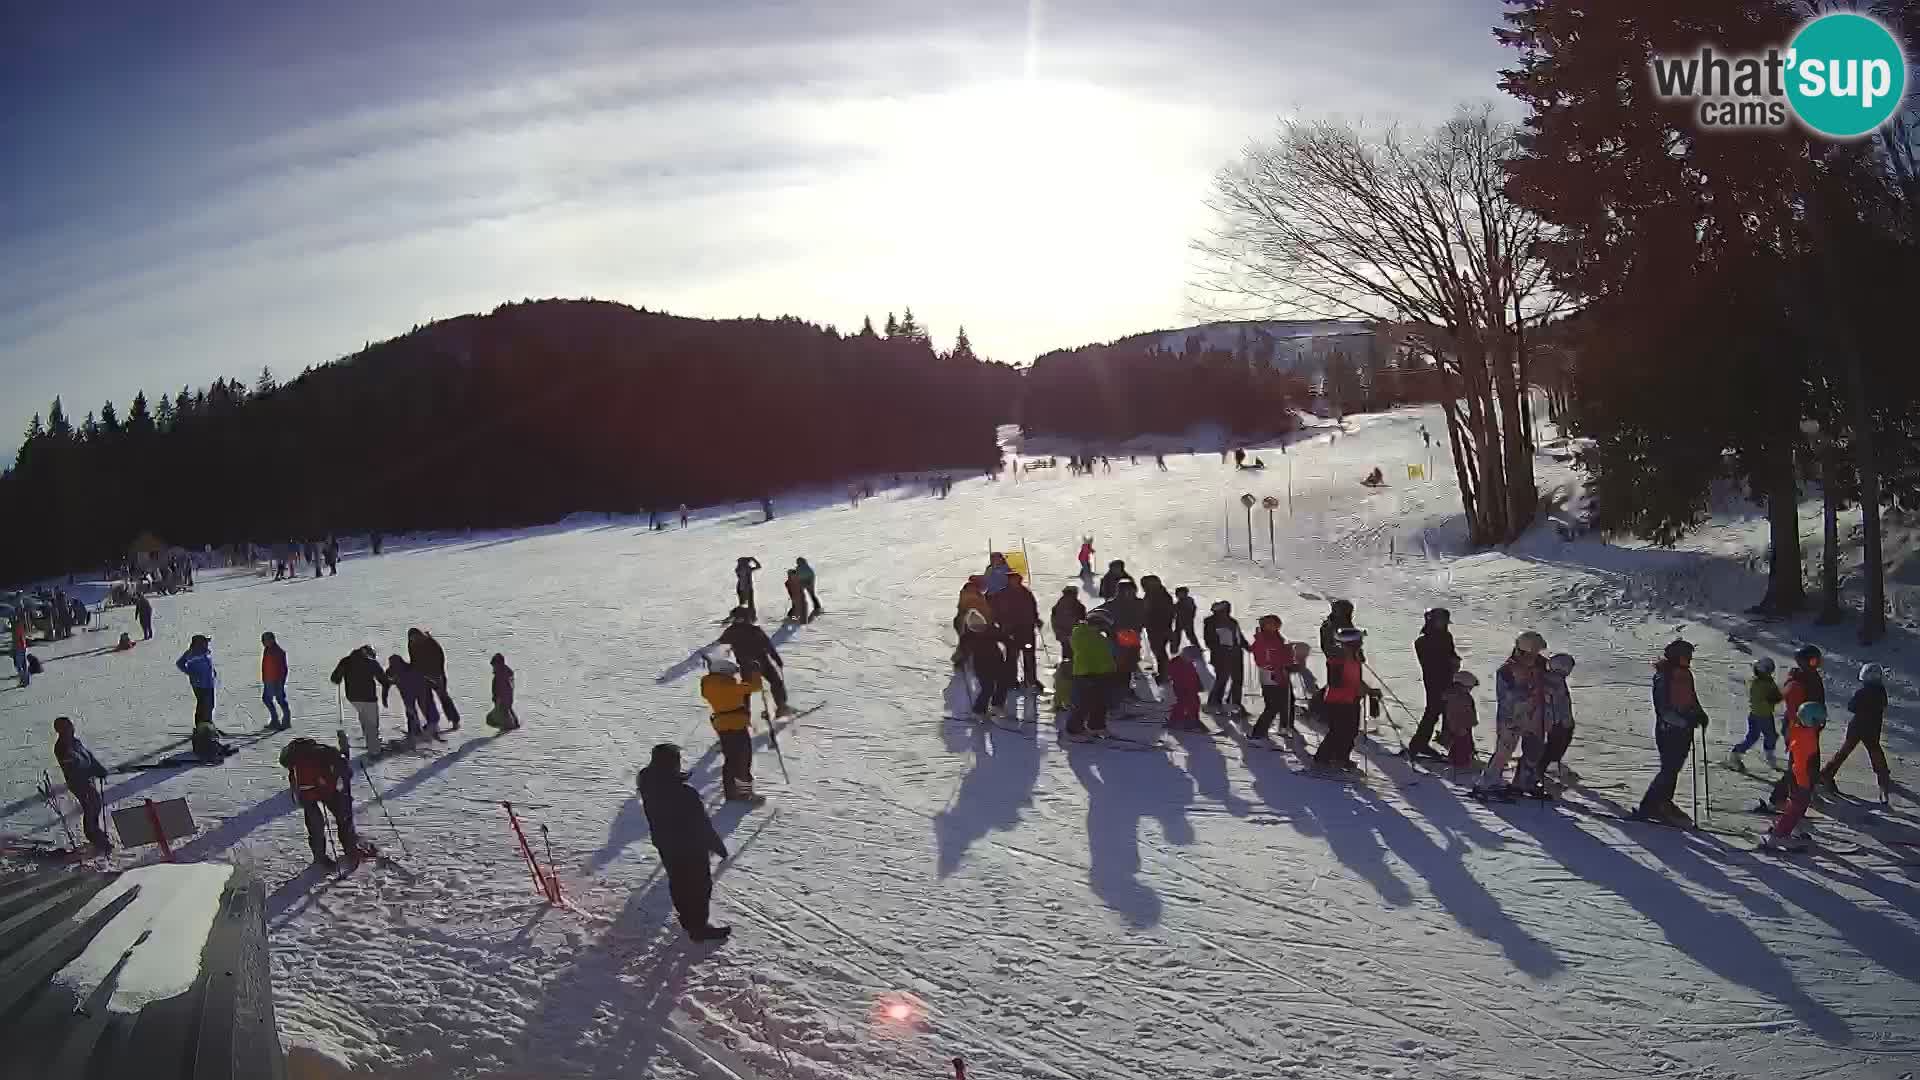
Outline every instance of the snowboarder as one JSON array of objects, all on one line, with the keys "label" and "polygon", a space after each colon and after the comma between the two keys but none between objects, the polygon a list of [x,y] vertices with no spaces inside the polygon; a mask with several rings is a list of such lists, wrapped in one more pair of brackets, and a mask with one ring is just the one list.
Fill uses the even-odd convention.
[{"label": "snowboarder", "polygon": [[272,632],[264,632],[261,637],[262,650],[261,671],[263,704],[269,720],[267,727],[272,730],[282,730],[291,728],[291,715],[286,696],[285,683],[288,676],[288,661],[285,653]]},{"label": "snowboarder", "polygon": [[1559,765],[1559,778],[1562,783],[1572,782],[1574,775],[1564,762],[1564,756],[1571,743],[1575,726],[1572,702],[1567,680],[1576,663],[1575,658],[1568,653],[1558,653],[1549,658],[1543,676],[1543,713],[1546,731],[1544,750],[1535,769],[1536,786],[1543,785],[1550,769]]},{"label": "snowboarder", "polygon": [[1746,736],[1730,750],[1726,763],[1729,767],[1744,772],[1745,766],[1742,755],[1756,744],[1763,744],[1764,752],[1770,767],[1779,768],[1775,755],[1777,732],[1774,710],[1783,701],[1783,694],[1774,679],[1775,663],[1771,658],[1763,657],[1753,663],[1753,676],[1749,684],[1749,713]]},{"label": "snowboarder", "polygon": [[976,611],[969,611],[964,618],[962,635],[959,648],[979,685],[970,710],[976,718],[1004,714],[1004,706],[1011,679],[1009,662],[1004,647],[1006,635],[985,616]]},{"label": "snowboarder", "polygon": [[278,760],[288,773],[295,799],[301,806],[311,853],[315,862],[330,867],[337,864],[327,853],[326,826],[322,808],[333,816],[343,856],[354,859],[372,856],[373,849],[359,840],[355,831],[349,782],[350,766],[339,750],[304,736],[290,741]]},{"label": "snowboarder", "polygon": [[1091,578],[1092,574],[1091,561],[1095,554],[1092,536],[1086,536],[1078,551],[1077,556],[1079,567],[1079,575],[1084,579]]},{"label": "snowboarder", "polygon": [[1852,715],[1842,746],[1820,772],[1821,785],[1830,790],[1837,790],[1835,778],[1839,769],[1855,747],[1864,745],[1878,783],[1880,802],[1884,805],[1890,802],[1890,771],[1881,738],[1888,697],[1884,684],[1884,672],[1880,665],[1870,663],[1863,666],[1859,676],[1861,685],[1849,702],[1848,709]]},{"label": "snowboarder", "polygon": [[1188,587],[1180,586],[1174,590],[1174,629],[1171,643],[1173,648],[1179,648],[1183,639],[1191,645],[1203,645],[1195,629],[1195,620],[1197,613],[1197,605],[1190,595]]},{"label": "snowboarder", "polygon": [[784,621],[791,623],[803,623],[807,621],[808,605],[805,588],[796,566],[787,571],[784,583],[784,587],[789,599],[790,605]]},{"label": "snowboarder", "polygon": [[152,621],[153,615],[151,603],[144,590],[140,589],[135,592],[133,602],[136,617],[143,632],[143,640],[151,640],[153,636],[152,627]]},{"label": "snowboarder", "polygon": [[1691,669],[1694,646],[1685,640],[1676,640],[1665,647],[1662,660],[1656,663],[1652,687],[1652,698],[1656,717],[1655,738],[1660,760],[1660,768],[1639,805],[1629,816],[1635,819],[1673,825],[1687,825],[1691,821],[1674,803],[1678,777],[1693,749],[1694,729],[1707,724],[1707,716],[1699,703]]},{"label": "snowboarder", "polygon": [[751,617],[757,619],[757,610],[754,597],[753,573],[762,568],[756,558],[742,556],[735,561],[737,606],[746,608]]},{"label": "snowboarder", "polygon": [[195,699],[194,723],[210,722],[213,714],[217,681],[217,673],[210,651],[210,637],[197,634],[192,636],[189,647],[176,661],[176,668],[187,676]]},{"label": "snowboarder", "polygon": [[104,802],[99,783],[108,777],[108,771],[81,742],[76,734],[73,722],[69,717],[59,716],[52,722],[56,736],[54,754],[68,789],[80,805],[84,834],[97,853],[105,854],[113,850],[102,822]]},{"label": "snowboarder", "polygon": [[809,622],[825,611],[817,595],[815,572],[804,557],[796,559],[795,569],[807,596],[811,603],[811,609],[806,615],[804,621]]},{"label": "snowboarder", "polygon": [[1086,616],[1087,610],[1078,597],[1078,588],[1069,584],[1063,588],[1062,594],[1050,611],[1050,627],[1061,647],[1063,664],[1073,660],[1072,638],[1074,627]]},{"label": "snowboarder", "polygon": [[1037,677],[1036,633],[1042,625],[1037,609],[1037,601],[1019,573],[1009,573],[1007,587],[990,598],[994,620],[1007,639],[1009,647],[1007,678],[1011,681],[1015,675],[1013,668],[1017,659],[1020,668],[1017,686],[1027,689],[1039,689],[1041,685]]},{"label": "snowboarder", "polygon": [[342,686],[345,699],[355,712],[362,730],[367,756],[378,757],[384,750],[380,732],[379,688],[383,688],[390,682],[377,660],[374,648],[369,644],[359,647],[342,658],[330,674],[330,682]]},{"label": "snowboarder", "polygon": [[[1789,672],[1783,691],[1783,701],[1785,706],[1783,734],[1790,737],[1801,706],[1810,702],[1826,703],[1824,680],[1821,670],[1824,658],[1819,647],[1809,644],[1795,651],[1795,665]],[[1769,796],[1770,806],[1777,807],[1784,805],[1792,793],[1793,781],[1790,770],[1777,780]],[[1817,775],[1821,770],[1816,747],[1816,757],[1812,771]]]},{"label": "snowboarder", "polygon": [[409,665],[424,679],[438,701],[440,713],[444,716],[450,730],[457,730],[460,725],[459,711],[449,696],[445,652],[430,632],[411,627],[407,632],[407,657]]},{"label": "snowboarder", "polygon": [[738,665],[724,657],[709,657],[708,673],[702,677],[699,691],[711,709],[711,722],[721,747],[723,796],[729,801],[755,801],[753,785],[753,747],[750,727],[752,701],[761,689],[761,680],[755,667]]},{"label": "snowboarder", "polygon": [[1244,717],[1248,712],[1240,703],[1244,668],[1243,653],[1251,652],[1251,647],[1231,613],[1231,604],[1227,601],[1217,601],[1210,607],[1211,614],[1202,624],[1209,655],[1209,662],[1215,674],[1214,686],[1209,695],[1207,711],[1218,716],[1224,708],[1230,714]]},{"label": "snowboarder", "polygon": [[708,857],[727,858],[728,852],[712,823],[698,794],[687,782],[678,745],[665,743],[654,746],[650,763],[638,773],[637,787],[653,843],[660,856],[678,918],[692,940],[699,942],[724,940],[732,933],[729,927],[713,925],[708,921],[713,880]]},{"label": "snowboarder", "polygon": [[514,708],[515,685],[514,672],[507,664],[503,654],[495,653],[490,660],[492,669],[491,692],[493,707],[486,716],[485,723],[504,732],[516,730],[521,726]]},{"label": "snowboarder", "polygon": [[1470,672],[1462,670],[1455,673],[1452,682],[1445,695],[1442,723],[1446,734],[1447,761],[1454,770],[1456,779],[1474,765],[1475,753],[1473,729],[1477,724],[1476,708],[1472,691],[1478,684],[1477,678]]},{"label": "snowboarder", "polygon": [[1790,781],[1790,794],[1784,809],[1760,842],[1760,848],[1768,850],[1803,850],[1807,837],[1800,827],[1813,795],[1813,785],[1819,778],[1819,737],[1827,719],[1827,709],[1824,701],[1807,701],[1799,706],[1787,734],[1790,769],[1787,775]]},{"label": "snowboarder", "polygon": [[383,707],[389,705],[390,691],[397,688],[401,693],[408,737],[413,739],[427,734],[436,739],[440,738],[438,731],[440,719],[431,688],[422,674],[398,654],[390,654],[385,671],[389,681],[381,688],[381,703]]},{"label": "snowboarder", "polygon": [[1361,698],[1371,698],[1377,711],[1380,691],[1367,685],[1364,680],[1365,659],[1363,650],[1364,630],[1349,626],[1336,631],[1335,650],[1327,658],[1327,685],[1323,701],[1327,731],[1314,755],[1314,763],[1319,768],[1347,772],[1357,768],[1351,756],[1361,728]]},{"label": "snowboarder", "polygon": [[1171,730],[1196,732],[1210,735],[1214,733],[1200,720],[1201,696],[1203,685],[1198,666],[1202,659],[1202,651],[1198,645],[1188,645],[1170,663],[1168,677],[1173,693],[1174,700],[1166,725]]},{"label": "snowboarder", "polygon": [[1074,684],[1072,693],[1074,705],[1067,724],[1068,734],[1087,733],[1103,737],[1107,730],[1107,709],[1111,694],[1111,684],[1118,670],[1113,645],[1105,635],[1112,630],[1111,615],[1103,610],[1096,610],[1076,625],[1072,634]]},{"label": "snowboarder", "polygon": [[[1513,652],[1496,673],[1495,745],[1479,781],[1468,794],[1481,802],[1489,798],[1505,798],[1530,785],[1533,778],[1530,762],[1537,761],[1543,746],[1542,714],[1544,655],[1547,644],[1543,636],[1532,630],[1518,635]],[[1505,782],[1505,767],[1517,749],[1520,754],[1512,787]]]},{"label": "snowboarder", "polygon": [[1130,583],[1133,581],[1132,576],[1128,573],[1123,560],[1112,560],[1100,581],[1097,594],[1103,601],[1112,599],[1116,596],[1119,584],[1123,581]]},{"label": "snowboarder", "polygon": [[787,703],[787,690],[782,673],[783,661],[768,636],[753,620],[750,609],[738,606],[731,614],[731,623],[712,645],[726,645],[731,648],[735,662],[742,667],[751,664],[757,667],[768,686],[775,704],[775,716],[790,716],[793,711]]},{"label": "snowboarder", "polygon": [[1289,673],[1293,660],[1293,649],[1282,635],[1283,621],[1278,615],[1269,613],[1260,617],[1251,647],[1263,701],[1263,709],[1247,736],[1251,739],[1267,738],[1276,719],[1284,732],[1292,733],[1295,729],[1291,700],[1291,685]]},{"label": "snowboarder", "polygon": [[1147,575],[1141,579],[1144,604],[1144,628],[1156,663],[1155,681],[1162,684],[1168,682],[1169,648],[1172,640],[1175,606],[1174,598],[1167,591],[1158,575]]},{"label": "snowboarder", "polygon": [[1460,668],[1460,662],[1450,630],[1450,612],[1447,608],[1435,607],[1425,611],[1422,629],[1413,646],[1421,671],[1426,698],[1425,708],[1415,732],[1406,749],[1408,756],[1442,757],[1430,745],[1436,726],[1443,717],[1446,697],[1453,686],[1453,676]]}]

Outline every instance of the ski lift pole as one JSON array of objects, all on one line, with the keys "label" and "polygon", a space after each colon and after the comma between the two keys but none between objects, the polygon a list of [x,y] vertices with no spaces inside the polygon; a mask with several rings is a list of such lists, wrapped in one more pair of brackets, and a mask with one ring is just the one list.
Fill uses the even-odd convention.
[{"label": "ski lift pole", "polygon": [[1251,512],[1256,501],[1254,496],[1250,493],[1244,493],[1241,497],[1240,501],[1246,513],[1249,561],[1252,562],[1254,558],[1253,549],[1253,538]]},{"label": "ski lift pole", "polygon": [[1270,562],[1277,564],[1277,548],[1275,536],[1275,513],[1279,504],[1278,499],[1272,496],[1267,496],[1261,501],[1269,516]]}]

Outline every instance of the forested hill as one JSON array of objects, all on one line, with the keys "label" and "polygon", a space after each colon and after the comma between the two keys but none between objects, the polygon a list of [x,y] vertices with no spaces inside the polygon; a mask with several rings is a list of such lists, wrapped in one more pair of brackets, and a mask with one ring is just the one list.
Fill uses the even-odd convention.
[{"label": "forested hill", "polygon": [[252,385],[221,379],[202,391],[135,398],[122,416],[110,404],[78,420],[59,403],[32,427],[0,489],[11,527],[0,533],[0,579],[82,566],[120,552],[143,531],[179,544],[262,542],[372,529],[514,525],[553,519],[576,510],[633,510],[739,499],[862,472],[987,463],[996,458],[995,424],[1011,418],[1020,379],[1014,369],[977,360],[962,338],[952,353],[937,353],[910,319],[887,338],[865,329],[851,337],[792,318],[719,320],[683,318],[605,302],[548,300],[516,304],[428,325],[277,385],[267,371]]}]

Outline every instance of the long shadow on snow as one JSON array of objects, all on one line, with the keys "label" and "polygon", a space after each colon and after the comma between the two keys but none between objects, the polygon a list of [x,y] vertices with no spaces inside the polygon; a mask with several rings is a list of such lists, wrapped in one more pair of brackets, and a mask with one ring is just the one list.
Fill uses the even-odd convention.
[{"label": "long shadow on snow", "polygon": [[959,868],[969,847],[995,829],[1010,830],[1019,823],[1022,808],[1030,806],[1041,769],[1042,751],[1036,733],[1018,732],[991,725],[974,725],[970,728],[948,721],[946,735],[950,752],[973,752],[973,765],[961,780],[953,803],[933,816],[933,829],[938,850],[938,876],[945,878]]},{"label": "long shadow on snow", "polygon": [[[629,895],[619,914],[593,944],[576,949],[574,965],[546,982],[547,994],[528,1022],[522,1065],[538,1065],[541,1075],[604,1074],[614,1065],[621,1076],[652,1076],[651,1063],[663,1053],[673,1055],[662,1036],[684,995],[689,972],[710,954],[709,947],[690,944],[675,924],[665,876],[657,870]],[[743,804],[727,804],[712,813],[713,825],[723,838],[732,836],[749,811]],[[758,834],[759,829],[731,848],[736,859],[745,853]],[[728,864],[723,863],[716,874],[715,891],[720,892]],[[641,970],[635,970],[633,944],[642,945]],[[611,1034],[594,1029],[596,1022],[618,1024]]]},{"label": "long shadow on snow", "polygon": [[1139,878],[1141,866],[1139,828],[1143,817],[1157,818],[1167,843],[1180,846],[1193,844],[1194,832],[1186,813],[1196,790],[1192,779],[1158,751],[1134,753],[1068,744],[1069,764],[1088,794],[1087,827],[1089,854],[1088,885],[1103,904],[1138,929],[1158,925],[1164,912],[1161,896]]},{"label": "long shadow on snow", "polygon": [[[608,835],[602,846],[589,856],[586,865],[588,872],[596,874],[621,856],[624,850],[650,836],[650,827],[637,792],[625,800],[609,827]],[[705,796],[719,779],[719,774],[713,768],[721,753],[716,740],[688,770],[688,782]],[[767,735],[762,731],[753,737],[757,757],[760,749],[767,746]],[[744,807],[730,804],[724,808],[726,813],[744,812]],[[755,765],[757,770],[763,763],[757,759]]]},{"label": "long shadow on snow", "polygon": [[[1622,850],[1556,816],[1521,812],[1501,816],[1516,828],[1528,834],[1572,872],[1622,898],[1649,921],[1660,928],[1669,943],[1708,970],[1770,998],[1793,1013],[1813,1033],[1826,1041],[1845,1044],[1852,1034],[1844,1019],[1801,990],[1793,974],[1744,918],[1709,907],[1662,869],[1645,865]],[[1657,833],[1646,827],[1646,836],[1627,834],[1669,868],[1704,861],[1690,846],[1695,835]],[[1920,957],[1920,949],[1906,933],[1897,933],[1885,941]],[[1850,918],[1866,918],[1866,912],[1846,904]],[[1682,876],[1707,877],[1698,867],[1689,867]],[[1828,901],[1844,903],[1828,894]]]}]

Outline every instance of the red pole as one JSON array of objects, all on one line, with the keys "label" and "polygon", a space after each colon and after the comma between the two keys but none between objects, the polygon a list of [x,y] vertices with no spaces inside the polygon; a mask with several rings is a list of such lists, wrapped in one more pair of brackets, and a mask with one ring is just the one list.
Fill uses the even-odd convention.
[{"label": "red pole", "polygon": [[511,826],[518,840],[519,845],[532,873],[537,892],[546,897],[551,898],[551,894],[544,875],[535,860],[510,802],[503,801],[502,804],[508,814]]},{"label": "red pole", "polygon": [[153,800],[149,798],[144,800],[144,804],[150,824],[154,831],[157,842],[163,853],[165,860],[169,862],[173,862],[173,854]]}]

